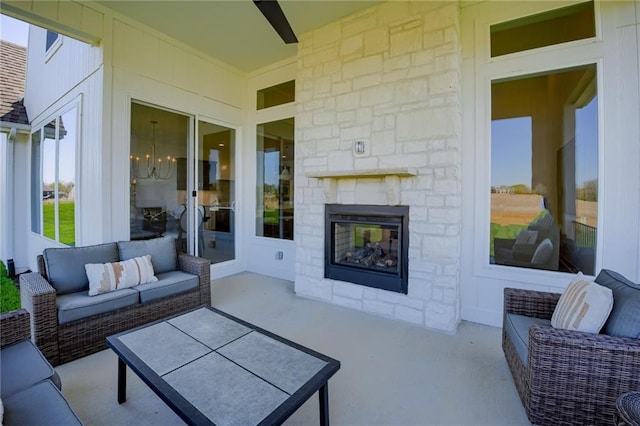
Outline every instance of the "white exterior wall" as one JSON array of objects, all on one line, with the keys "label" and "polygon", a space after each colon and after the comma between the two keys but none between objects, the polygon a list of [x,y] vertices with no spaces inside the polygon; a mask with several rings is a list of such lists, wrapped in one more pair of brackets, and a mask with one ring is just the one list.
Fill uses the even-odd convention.
[{"label": "white exterior wall", "polygon": [[[53,55],[46,55],[45,48],[46,30],[31,25],[29,38],[30,42],[27,60],[27,82],[24,102],[33,129],[40,127],[55,116],[60,109],[76,101],[80,112],[79,129],[79,144],[76,148],[76,241],[79,246],[103,242],[104,203],[108,203],[108,180],[103,180],[102,170],[104,166],[101,140],[103,117],[103,74],[102,49],[66,37],[62,37],[62,43]],[[36,257],[44,248],[58,245],[49,239],[31,232],[30,211],[30,197],[26,196],[20,208],[20,213],[15,216],[16,228],[27,234],[23,237],[27,240],[26,258],[16,258],[16,268],[28,267],[32,270],[37,270]],[[16,180],[26,187],[30,194],[30,166],[20,169],[16,168]],[[30,144],[23,151],[27,156],[25,163],[30,165]],[[16,239],[24,238],[16,233]],[[18,161],[22,162],[23,158],[17,156]]]},{"label": "white exterior wall", "polygon": [[[296,91],[298,110],[296,116],[296,267],[295,290],[298,294],[448,332],[454,332],[460,319],[459,290],[461,235],[461,75],[458,4],[450,2],[390,2],[363,11],[300,37]],[[324,203],[346,204],[409,205],[409,257],[408,294],[404,295],[324,278]],[[365,178],[348,178],[331,181],[309,178],[305,174],[312,172],[374,169],[380,171],[408,167],[418,172],[416,177]],[[365,155],[354,155],[353,143],[357,140],[365,140]]]}]

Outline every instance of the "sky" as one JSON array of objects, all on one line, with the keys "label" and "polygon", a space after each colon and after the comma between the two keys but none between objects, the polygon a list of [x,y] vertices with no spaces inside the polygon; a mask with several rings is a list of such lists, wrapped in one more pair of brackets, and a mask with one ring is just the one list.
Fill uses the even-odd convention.
[{"label": "sky", "polygon": [[5,15],[0,15],[0,39],[2,40],[11,42],[22,46],[27,47],[28,37],[28,24],[22,21],[14,19]]},{"label": "sky", "polygon": [[[530,187],[532,179],[532,167],[531,163],[532,147],[531,117],[520,117],[508,119],[493,120],[491,126],[492,148],[491,147],[492,167],[491,186],[496,187],[503,185],[509,186],[519,184],[524,184]],[[576,178],[576,185],[581,186],[587,181],[597,179],[598,165],[598,152],[597,139],[598,135],[597,114],[597,97],[594,97],[589,104],[582,108],[576,110],[575,149],[576,162],[575,166]]]}]

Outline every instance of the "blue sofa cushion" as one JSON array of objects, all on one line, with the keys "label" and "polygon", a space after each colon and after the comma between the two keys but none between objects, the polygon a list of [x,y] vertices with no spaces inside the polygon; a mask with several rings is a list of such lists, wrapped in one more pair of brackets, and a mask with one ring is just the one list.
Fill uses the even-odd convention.
[{"label": "blue sofa cushion", "polygon": [[64,324],[76,320],[89,317],[95,315],[115,311],[119,309],[138,304],[139,300],[138,292],[129,288],[123,289],[94,296],[89,296],[87,291],[74,293],[58,296],[56,301],[58,309],[58,320],[59,324]]},{"label": "blue sofa cushion", "polygon": [[507,333],[515,347],[516,350],[521,359],[524,366],[527,366],[528,362],[527,362],[529,343],[529,329],[530,325],[551,326],[550,320],[507,313],[505,325]]},{"label": "blue sofa cushion", "polygon": [[52,380],[57,387],[61,389],[61,382],[58,375],[43,355],[30,340],[21,340],[12,344],[2,347],[0,354],[0,397],[4,399],[14,393],[40,382],[48,379]]},{"label": "blue sofa cushion", "polygon": [[4,414],[3,425],[7,426],[18,425],[63,425],[67,426],[76,425],[82,425],[81,421],[74,412],[56,386],[50,380],[46,380],[14,394],[3,400],[4,408]]},{"label": "blue sofa cushion", "polygon": [[140,292],[140,300],[143,304],[169,296],[181,293],[198,288],[199,280],[199,276],[180,271],[173,271],[157,274],[158,282],[143,284],[131,288]]},{"label": "blue sofa cushion", "polygon": [[57,294],[59,295],[88,290],[89,282],[86,273],[84,265],[90,263],[106,263],[120,261],[119,257],[117,244],[114,242],[89,246],[68,248],[48,248],[43,251],[43,255],[45,263],[48,280],[55,289]]},{"label": "blue sofa cushion", "polygon": [[613,293],[614,302],[613,307],[608,319],[603,328],[603,332],[608,335],[618,337],[626,337],[640,339],[640,285],[630,281],[620,274],[603,268],[596,278],[595,282],[611,289]]},{"label": "blue sofa cushion", "polygon": [[167,237],[147,240],[131,241],[121,241],[117,243],[120,254],[120,260],[125,260],[150,254],[154,272],[158,274],[177,270],[177,252],[174,238]]}]

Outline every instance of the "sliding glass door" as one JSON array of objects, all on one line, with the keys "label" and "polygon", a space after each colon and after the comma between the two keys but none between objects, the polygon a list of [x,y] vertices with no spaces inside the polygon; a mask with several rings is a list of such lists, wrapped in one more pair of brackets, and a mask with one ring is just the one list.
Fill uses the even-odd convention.
[{"label": "sliding glass door", "polygon": [[235,259],[235,216],[236,210],[235,179],[235,130],[233,129],[203,121],[198,121],[198,135],[197,146],[198,160],[196,166],[198,181],[197,211],[195,217],[197,226],[198,240],[197,245],[200,256],[209,259],[214,264]]},{"label": "sliding glass door", "polygon": [[131,111],[130,194],[130,240],[142,240],[166,236],[176,239],[178,250],[207,258],[214,264],[235,259],[235,130],[200,120],[196,121],[193,116],[137,102],[132,102]]}]

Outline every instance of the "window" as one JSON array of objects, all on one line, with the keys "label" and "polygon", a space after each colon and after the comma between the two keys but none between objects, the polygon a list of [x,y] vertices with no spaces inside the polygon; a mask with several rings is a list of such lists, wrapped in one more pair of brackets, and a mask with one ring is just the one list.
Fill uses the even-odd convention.
[{"label": "window", "polygon": [[257,91],[257,102],[256,109],[259,110],[292,102],[295,100],[295,81],[293,80],[286,82],[263,89]]},{"label": "window", "polygon": [[596,64],[491,82],[491,227],[490,256],[495,263],[511,266],[593,274],[598,220],[598,116],[597,111]]},{"label": "window", "polygon": [[53,240],[74,247],[76,239],[75,230],[75,190],[76,182],[75,169],[77,138],[77,107],[75,106],[50,121],[32,134],[31,159],[31,193],[32,231]]},{"label": "window", "polygon": [[55,32],[48,30],[46,32],[46,41],[45,52],[48,52],[59,38],[59,34]]},{"label": "window", "polygon": [[46,31],[45,50],[45,62],[48,62],[56,53],[62,45],[63,37],[59,34],[48,30]]},{"label": "window", "polygon": [[594,5],[591,1],[567,7],[494,25],[491,26],[491,57],[497,56],[578,40],[595,37],[595,22]]},{"label": "window", "polygon": [[294,118],[289,118],[257,125],[257,211],[256,215],[257,224],[256,231],[259,236],[293,240],[294,208]]}]

